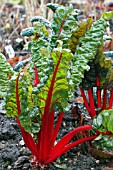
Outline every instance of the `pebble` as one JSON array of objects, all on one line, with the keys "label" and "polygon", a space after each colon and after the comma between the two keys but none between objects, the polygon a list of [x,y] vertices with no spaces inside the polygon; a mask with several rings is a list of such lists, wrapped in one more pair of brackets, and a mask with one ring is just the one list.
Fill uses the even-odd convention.
[{"label": "pebble", "polygon": [[75,163],[77,160],[77,158],[74,158]]},{"label": "pebble", "polygon": [[22,147],[20,150],[20,152],[21,154],[26,156],[31,155],[31,153],[29,149],[25,147]]},{"label": "pebble", "polygon": [[70,164],[74,161],[71,160],[69,160],[68,163]]},{"label": "pebble", "polygon": [[25,162],[29,161],[29,156],[22,156],[20,157],[19,157],[17,161],[15,163],[14,168],[18,168],[22,166],[23,162],[27,161]]},{"label": "pebble", "polygon": [[21,140],[19,143],[20,147],[21,146],[25,145],[24,140]]},{"label": "pebble", "polygon": [[3,144],[7,143],[3,140],[2,143]]},{"label": "pebble", "polygon": [[63,121],[63,126],[66,127],[66,123],[64,122]]},{"label": "pebble", "polygon": [[8,168],[9,170],[13,168],[9,165],[7,168]]},{"label": "pebble", "polygon": [[101,162],[98,160],[96,160],[96,163],[99,164]]},{"label": "pebble", "polygon": [[28,164],[30,163],[25,163],[22,168],[22,170],[28,170],[30,165]]},{"label": "pebble", "polygon": [[0,109],[0,113],[5,114],[7,112],[4,110]]},{"label": "pebble", "polygon": [[14,163],[17,165],[22,163],[27,160],[29,160],[29,156],[22,156],[18,158],[18,160]]},{"label": "pebble", "polygon": [[65,158],[66,161],[69,159]]},{"label": "pebble", "polygon": [[2,150],[5,146],[5,144],[0,143],[0,150]]}]

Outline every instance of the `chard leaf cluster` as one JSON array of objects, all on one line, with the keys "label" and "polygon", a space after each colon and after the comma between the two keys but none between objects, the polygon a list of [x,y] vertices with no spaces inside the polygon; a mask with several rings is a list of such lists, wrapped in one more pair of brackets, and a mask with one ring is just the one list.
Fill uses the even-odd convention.
[{"label": "chard leaf cluster", "polygon": [[93,123],[93,128],[100,131],[101,132],[106,132],[107,130],[113,133],[113,128],[112,124],[113,118],[113,110],[112,109],[110,110],[103,110],[103,111],[99,113],[99,115],[94,118]]},{"label": "chard leaf cluster", "polygon": [[98,116],[94,117],[94,118],[92,122],[92,128],[96,133],[96,131],[100,133],[100,135],[96,138],[95,139],[93,142],[94,147],[98,149],[109,151],[112,151],[113,149],[113,124],[112,126],[113,118],[113,111],[112,109],[110,110],[104,110],[101,112],[100,112]]}]

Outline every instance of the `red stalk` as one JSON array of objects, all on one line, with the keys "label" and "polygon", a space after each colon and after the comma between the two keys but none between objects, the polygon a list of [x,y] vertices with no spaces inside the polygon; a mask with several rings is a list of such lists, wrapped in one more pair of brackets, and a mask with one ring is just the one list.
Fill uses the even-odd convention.
[{"label": "red stalk", "polygon": [[[50,138],[48,137],[52,136],[52,133],[54,128],[51,129],[52,130],[50,133],[49,129],[50,130],[50,126],[52,127],[54,124],[54,116],[53,118],[54,114],[52,112],[52,114],[50,113],[47,113],[43,115],[42,119],[42,123],[41,130],[39,136],[40,139],[38,140],[40,140],[39,145],[39,150],[40,148],[39,153],[39,158],[40,162],[45,163],[47,159],[48,155],[49,148],[50,144],[49,146],[50,142]],[[51,115],[52,121],[50,118],[50,114],[51,114]],[[44,150],[45,148],[45,144],[46,146],[46,150]]]},{"label": "red stalk", "polygon": [[35,81],[34,79],[35,83],[34,81],[34,86],[37,86],[39,83],[38,74],[38,70],[35,63],[34,64],[34,69]]},{"label": "red stalk", "polygon": [[96,116],[96,113],[94,104],[94,100],[93,96],[92,89],[89,89],[88,92],[89,99],[90,107],[91,110],[90,115],[92,119]]},{"label": "red stalk", "polygon": [[8,79],[10,80],[11,79],[11,75],[9,73],[8,75]]},{"label": "red stalk", "polygon": [[53,89],[54,89],[54,85],[56,77],[56,76],[60,62],[62,57],[62,52],[60,56],[54,72],[53,75],[50,86],[48,93],[48,97],[47,98],[45,107],[44,111],[44,115],[42,119],[42,125],[41,130],[42,128],[41,132],[40,141],[41,139],[40,146],[40,158],[42,162],[46,162],[48,155],[48,148],[47,144],[48,146],[48,140],[47,142],[48,138],[48,133],[47,128],[49,125],[49,121],[51,121],[47,119],[49,119],[48,113],[49,114],[51,104]]},{"label": "red stalk", "polygon": [[[47,131],[48,121],[48,117],[44,115],[43,114],[42,121],[42,122],[40,134],[40,146],[39,155],[39,159],[41,162],[45,162],[46,158],[46,153],[44,153],[44,145],[46,142],[46,147],[47,147]],[[47,148],[46,148],[46,152],[47,152]],[[46,114],[48,114],[47,112]]]},{"label": "red stalk", "polygon": [[41,129],[37,134],[37,141],[38,139],[37,149],[40,155],[40,149],[41,137]]},{"label": "red stalk", "polygon": [[102,110],[105,110],[106,108],[107,96],[107,89],[104,89],[103,99],[103,103]]},{"label": "red stalk", "polygon": [[58,40],[59,39],[63,29],[63,27],[65,23],[66,19],[64,19],[61,26],[58,36]]},{"label": "red stalk", "polygon": [[[48,154],[49,156],[50,144],[54,129],[54,111],[53,111],[49,113],[49,118],[47,119],[51,121],[48,122],[48,147],[47,145],[48,149]],[[42,142],[41,144],[42,140],[41,142],[42,138],[41,139],[42,132],[41,131],[44,125],[45,124],[43,124],[40,131],[37,136],[38,140],[38,147],[39,153],[40,155],[39,160],[42,160],[43,151]]]},{"label": "red stalk", "polygon": [[[62,57],[62,53],[61,54],[58,62],[56,66],[51,82],[51,85],[50,85],[49,91],[48,91],[48,96],[46,101],[46,105],[44,110],[44,113],[49,113],[49,110],[50,110],[51,100],[52,98],[53,89],[54,89],[54,83],[55,83],[56,74],[57,74],[58,69]],[[44,115],[45,115],[45,114]]]},{"label": "red stalk", "polygon": [[97,98],[98,104],[98,108],[101,108],[101,90],[99,89],[100,85],[100,83],[98,77],[96,77],[96,81],[97,89]]},{"label": "red stalk", "polygon": [[53,161],[66,152],[72,148],[84,142],[92,140],[96,138],[98,136],[91,136],[86,138],[80,139],[79,140],[72,143],[68,145],[63,147],[61,150],[57,150],[57,152],[50,157],[46,162],[46,164],[47,164]]},{"label": "red stalk", "polygon": [[111,90],[111,95],[109,101],[109,105],[108,109],[112,109],[113,99],[113,90]]},{"label": "red stalk", "polygon": [[101,90],[97,88],[97,98],[98,104],[98,108],[101,108]]},{"label": "red stalk", "polygon": [[88,103],[83,89],[80,88],[80,91],[84,101],[86,108],[90,115],[91,111],[91,110]]},{"label": "red stalk", "polygon": [[[50,144],[54,129],[54,111],[53,110],[49,113],[48,117],[48,121],[47,125],[48,123],[47,130],[47,135],[48,133],[47,138],[47,152],[49,156]],[[39,154],[39,160],[43,162],[43,147],[42,143],[41,139],[42,141],[41,136],[42,135],[41,130],[38,134],[38,148],[40,156]],[[41,129],[43,128],[42,126]]]},{"label": "red stalk", "polygon": [[90,125],[84,125],[86,126],[81,126],[77,128],[74,129],[64,136],[55,146],[52,151],[52,155],[54,155],[57,151],[62,149],[64,146],[65,148],[65,146],[75,135],[77,133],[81,131],[91,130],[92,128],[92,126]]},{"label": "red stalk", "polygon": [[113,134],[111,132],[107,130],[106,132],[101,132],[97,130],[95,131],[97,135],[101,135],[100,134],[104,135],[108,135]]},{"label": "red stalk", "polygon": [[50,148],[49,154],[50,152],[51,154],[51,151],[54,145],[56,138],[58,134],[58,132],[60,128],[64,114],[63,112],[60,112],[58,118],[54,132],[51,139],[50,145],[49,149]]},{"label": "red stalk", "polygon": [[50,147],[52,147],[51,144],[51,140],[54,130],[54,111],[51,111],[49,114],[49,119],[47,120],[49,120],[48,124],[49,122],[48,131],[48,145],[47,143],[48,150],[48,152],[47,150],[49,156]]},{"label": "red stalk", "polygon": [[96,85],[99,86],[100,86],[99,78],[96,76]]},{"label": "red stalk", "polygon": [[29,150],[33,153],[33,154],[38,160],[39,154],[37,148],[37,146],[35,142],[34,141],[33,137],[30,135],[32,134],[30,134],[24,130],[24,129],[21,125],[19,120],[18,119],[17,117],[16,120],[18,123],[19,127],[21,131],[22,136],[25,143],[25,144]]}]

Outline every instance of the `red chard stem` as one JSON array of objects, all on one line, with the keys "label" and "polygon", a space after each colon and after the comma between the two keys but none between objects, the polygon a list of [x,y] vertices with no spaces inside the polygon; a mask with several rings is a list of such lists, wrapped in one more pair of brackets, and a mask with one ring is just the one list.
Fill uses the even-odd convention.
[{"label": "red chard stem", "polygon": [[88,91],[89,101],[90,105],[91,113],[90,115],[92,119],[96,116],[96,114],[94,102],[93,94],[92,89],[89,89]]},{"label": "red chard stem", "polygon": [[58,118],[55,129],[54,128],[54,132],[51,139],[50,146],[50,152],[49,150],[50,154],[53,147],[57,136],[61,125],[64,114],[63,112],[60,112]]},{"label": "red chard stem", "polygon": [[109,105],[108,109],[112,109],[113,101],[113,90],[111,90],[111,95],[109,101]]},{"label": "red chard stem", "polygon": [[63,149],[61,148],[66,147],[64,146],[68,144],[67,143],[75,136],[75,134],[81,131],[85,131],[93,129],[92,128],[92,126],[90,125],[84,125],[86,126],[81,126],[77,128],[74,129],[64,136],[55,146],[52,151],[52,154],[56,153],[57,151]]},{"label": "red chard stem", "polygon": [[37,86],[39,83],[38,74],[38,70],[35,63],[34,64],[34,76],[35,74],[34,86]]},{"label": "red chard stem", "polygon": [[90,115],[91,112],[91,109],[90,108],[87,100],[83,89],[80,88],[80,91],[84,101],[86,108]]},{"label": "red chard stem", "polygon": [[59,39],[63,29],[64,23],[65,25],[66,18],[65,18],[62,23],[58,36],[58,40]]},{"label": "red chard stem", "polygon": [[46,163],[48,164],[49,163],[56,159],[60,156],[66,152],[70,149],[84,142],[92,140],[96,138],[98,136],[91,136],[89,137],[80,139],[72,143],[67,145],[60,150],[56,150],[58,151],[53,155],[51,155],[53,156],[49,158]]}]

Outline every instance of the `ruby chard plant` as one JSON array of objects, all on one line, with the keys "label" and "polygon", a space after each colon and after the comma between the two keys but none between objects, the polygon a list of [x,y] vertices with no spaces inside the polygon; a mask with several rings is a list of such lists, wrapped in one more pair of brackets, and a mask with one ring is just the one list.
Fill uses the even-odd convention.
[{"label": "ruby chard plant", "polygon": [[[88,64],[90,67],[89,71],[85,71],[84,76],[84,77],[82,80],[82,81],[79,86],[82,95],[88,112],[92,119],[97,115],[103,110],[112,109],[113,107],[113,73],[112,60],[106,59],[106,58],[103,51],[104,38],[102,36],[100,43],[97,48],[97,50],[95,56],[92,60],[90,60]],[[104,18],[106,21],[113,17],[113,11],[110,11],[112,12],[102,14],[102,19]],[[99,27],[100,26],[96,27],[94,37],[95,40],[93,41],[98,41],[98,34],[101,34],[100,31],[98,32]],[[86,38],[82,37],[81,40],[81,44],[89,42],[88,41]],[[90,29],[89,32],[92,32]],[[88,99],[86,96],[87,93]]]},{"label": "ruby chard plant", "polygon": [[[5,104],[6,114],[11,117],[15,117],[17,121],[21,131],[24,142],[33,155],[32,162],[33,163],[42,167],[53,161],[73,147],[86,141],[92,140],[96,138],[99,134],[87,136],[71,143],[71,140],[79,131],[89,131],[92,129],[92,125],[88,124],[74,129],[67,134],[61,139],[57,140],[57,136],[61,125],[64,114],[69,108],[68,100],[73,97],[73,92],[79,85],[84,77],[84,72],[90,70],[89,61],[93,59],[97,53],[98,47],[101,43],[105,28],[107,27],[107,23],[105,19],[101,18],[92,25],[92,20],[88,19],[84,22],[79,22],[77,19],[78,10],[74,9],[71,5],[67,7],[51,4],[46,5],[54,11],[53,19],[51,23],[41,17],[35,17],[30,21],[34,23],[34,26],[26,29],[21,32],[21,36],[32,36],[33,38],[29,45],[32,55],[28,63],[26,70],[20,67],[26,63],[19,65],[13,70],[8,63],[7,65],[4,55],[0,54],[0,74],[2,78],[0,85],[0,95],[5,99]],[[85,41],[81,40],[83,36]],[[57,121],[55,118],[56,115]]]},{"label": "ruby chard plant", "polygon": [[[112,127],[113,127],[112,121],[113,113],[113,72],[112,61],[106,58],[103,51],[103,47],[104,41],[103,36],[101,39],[101,43],[98,45],[95,57],[87,63],[90,67],[89,71],[85,71],[84,76],[81,83],[79,85],[82,97],[83,97],[86,108],[92,120],[92,124],[93,126],[92,128],[94,133],[92,134],[98,134],[99,136],[95,139],[93,140],[93,144],[90,149],[93,154],[98,156],[105,157],[109,157],[113,156],[113,141],[112,134],[113,136],[113,131]],[[104,13],[102,16],[106,21],[109,20],[109,17],[113,17],[113,11],[108,14],[107,16],[108,13]],[[88,42],[89,44],[88,40],[83,37],[81,39],[80,37],[81,44],[87,43]],[[96,27],[95,32],[95,41],[97,37],[98,38],[96,35],[98,31],[99,27]],[[91,29],[88,31],[91,32]]]}]

